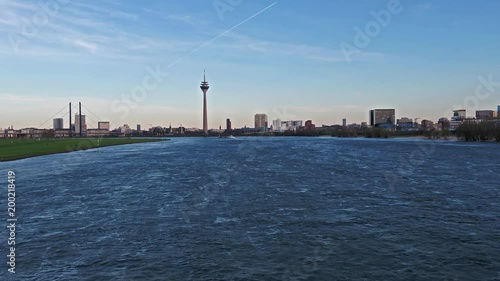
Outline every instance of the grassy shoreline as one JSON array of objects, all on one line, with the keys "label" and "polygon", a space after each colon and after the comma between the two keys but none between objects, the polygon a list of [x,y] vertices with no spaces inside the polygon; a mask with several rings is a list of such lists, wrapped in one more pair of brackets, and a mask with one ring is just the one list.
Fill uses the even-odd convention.
[{"label": "grassy shoreline", "polygon": [[21,139],[0,139],[0,162],[10,161],[46,155],[71,152],[75,151],[93,149],[101,147],[150,142],[155,142],[162,141],[162,139],[130,138],[74,138],[72,139],[42,139],[38,140],[34,139],[25,140]]}]

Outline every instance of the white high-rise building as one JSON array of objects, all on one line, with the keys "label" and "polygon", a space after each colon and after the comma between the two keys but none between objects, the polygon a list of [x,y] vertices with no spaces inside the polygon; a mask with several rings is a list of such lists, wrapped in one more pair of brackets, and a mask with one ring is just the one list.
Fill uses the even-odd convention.
[{"label": "white high-rise building", "polygon": [[120,130],[121,134],[131,134],[132,132],[132,131],[128,124],[124,124],[121,128],[120,126]]},{"label": "white high-rise building", "polygon": [[273,131],[282,132],[289,130],[293,131],[303,126],[303,121],[301,120],[299,120],[283,121],[280,119],[276,119],[278,120],[273,120]]},{"label": "white high-rise building", "polygon": [[273,131],[279,131],[280,133],[281,129],[281,119],[276,119],[278,120],[274,120],[273,119],[272,124]]}]

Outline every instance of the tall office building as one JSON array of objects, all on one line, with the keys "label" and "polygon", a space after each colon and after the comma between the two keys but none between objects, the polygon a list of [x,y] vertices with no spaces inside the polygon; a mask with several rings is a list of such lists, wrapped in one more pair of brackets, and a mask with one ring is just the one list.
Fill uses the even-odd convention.
[{"label": "tall office building", "polygon": [[396,121],[395,116],[395,109],[373,109],[375,110],[370,110],[369,114],[370,116],[370,126],[374,127],[375,126],[379,126],[381,125],[385,127],[388,126],[394,126]]},{"label": "tall office building", "polygon": [[433,129],[434,127],[434,122],[430,120],[425,119],[421,121],[421,128],[424,130],[428,131]]},{"label": "tall office building", "polygon": [[411,118],[406,117],[402,117],[396,121],[397,127],[399,130],[406,131],[416,130],[418,129],[414,122],[415,121]]},{"label": "tall office building", "polygon": [[64,123],[63,118],[54,118],[53,121],[53,129],[56,130],[62,130],[64,127]]},{"label": "tall office building", "polygon": [[466,111],[465,109],[461,109],[459,110],[453,110],[453,114],[452,119],[458,120],[462,120],[466,118]]},{"label": "tall office building", "polygon": [[232,130],[232,126],[231,122],[229,118],[227,118],[226,121],[226,130],[228,130],[228,131]]},{"label": "tall office building", "polygon": [[[75,125],[74,132],[77,134],[81,133],[80,132],[80,116],[79,114],[75,114]],[[82,134],[86,132],[87,128],[85,115],[81,115],[81,126]]]},{"label": "tall office building", "polygon": [[282,131],[282,123],[281,119],[276,119],[278,120],[273,120],[272,123],[272,130],[275,131],[280,131],[278,132]]},{"label": "tall office building", "polygon": [[208,135],[208,129],[207,110],[207,103],[206,94],[209,88],[209,85],[207,81],[206,82],[205,72],[204,70],[204,79],[200,87],[203,93],[203,130],[205,135]]},{"label": "tall office building", "polygon": [[342,126],[345,127],[347,126],[347,122],[346,118],[343,118],[342,121]]},{"label": "tall office building", "polygon": [[308,120],[305,122],[305,126],[304,126],[306,130],[314,130],[316,129],[315,124],[312,123],[312,120]]},{"label": "tall office building", "polygon": [[498,105],[497,108],[497,118],[500,118],[500,105]]},{"label": "tall office building", "polygon": [[98,129],[103,130],[110,130],[110,122],[106,121],[99,121],[98,124]]},{"label": "tall office building", "polygon": [[266,114],[256,114],[255,117],[255,128],[267,129],[268,125],[268,121],[267,116]]},{"label": "tall office building", "polygon": [[466,118],[466,110],[464,109],[461,109],[457,110],[453,110],[453,114],[450,121],[450,125],[449,127],[450,131],[456,131],[462,124]]},{"label": "tall office building", "polygon": [[141,130],[141,125],[139,124],[137,124],[136,129],[139,133]]},{"label": "tall office building", "polygon": [[476,119],[486,120],[493,119],[494,117],[494,113],[496,113],[492,110],[476,110]]}]

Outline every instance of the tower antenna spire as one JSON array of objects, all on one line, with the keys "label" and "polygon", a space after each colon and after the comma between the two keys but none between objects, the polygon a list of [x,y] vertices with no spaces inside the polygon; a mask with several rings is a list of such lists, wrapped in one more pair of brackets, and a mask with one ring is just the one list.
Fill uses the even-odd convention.
[{"label": "tower antenna spire", "polygon": [[208,130],[207,111],[207,103],[206,94],[209,88],[209,85],[207,81],[206,82],[205,68],[204,70],[204,79],[200,87],[203,93],[203,130],[205,135],[208,135]]}]

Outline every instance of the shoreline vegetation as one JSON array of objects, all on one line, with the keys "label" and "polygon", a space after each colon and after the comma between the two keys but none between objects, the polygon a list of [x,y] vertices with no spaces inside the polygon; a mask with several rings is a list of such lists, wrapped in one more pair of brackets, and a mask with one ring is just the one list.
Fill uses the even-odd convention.
[{"label": "shoreline vegetation", "polygon": [[103,147],[120,145],[141,143],[162,141],[162,138],[74,138],[70,139],[0,139],[0,162],[10,161],[46,155],[65,153],[76,151],[92,149]]},{"label": "shoreline vegetation", "polygon": [[500,123],[497,121],[485,121],[480,123],[470,122],[465,122],[457,129],[456,133],[457,137],[458,137],[466,141],[493,141],[500,142]]},{"label": "shoreline vegetation", "polygon": [[440,130],[433,129],[429,130],[403,131],[399,130],[392,131],[379,127],[372,128],[364,127],[355,128],[351,127],[318,128],[315,130],[305,130],[278,132],[240,133],[237,131],[226,131],[221,135],[225,136],[229,135],[238,136],[309,136],[313,137],[322,136],[329,136],[341,138],[355,138],[359,137],[370,138],[420,138],[434,140],[442,139],[444,140],[473,141],[492,141],[500,142],[500,123],[494,119],[489,121],[477,122],[466,121],[458,127],[456,131],[450,131],[448,126]]}]

